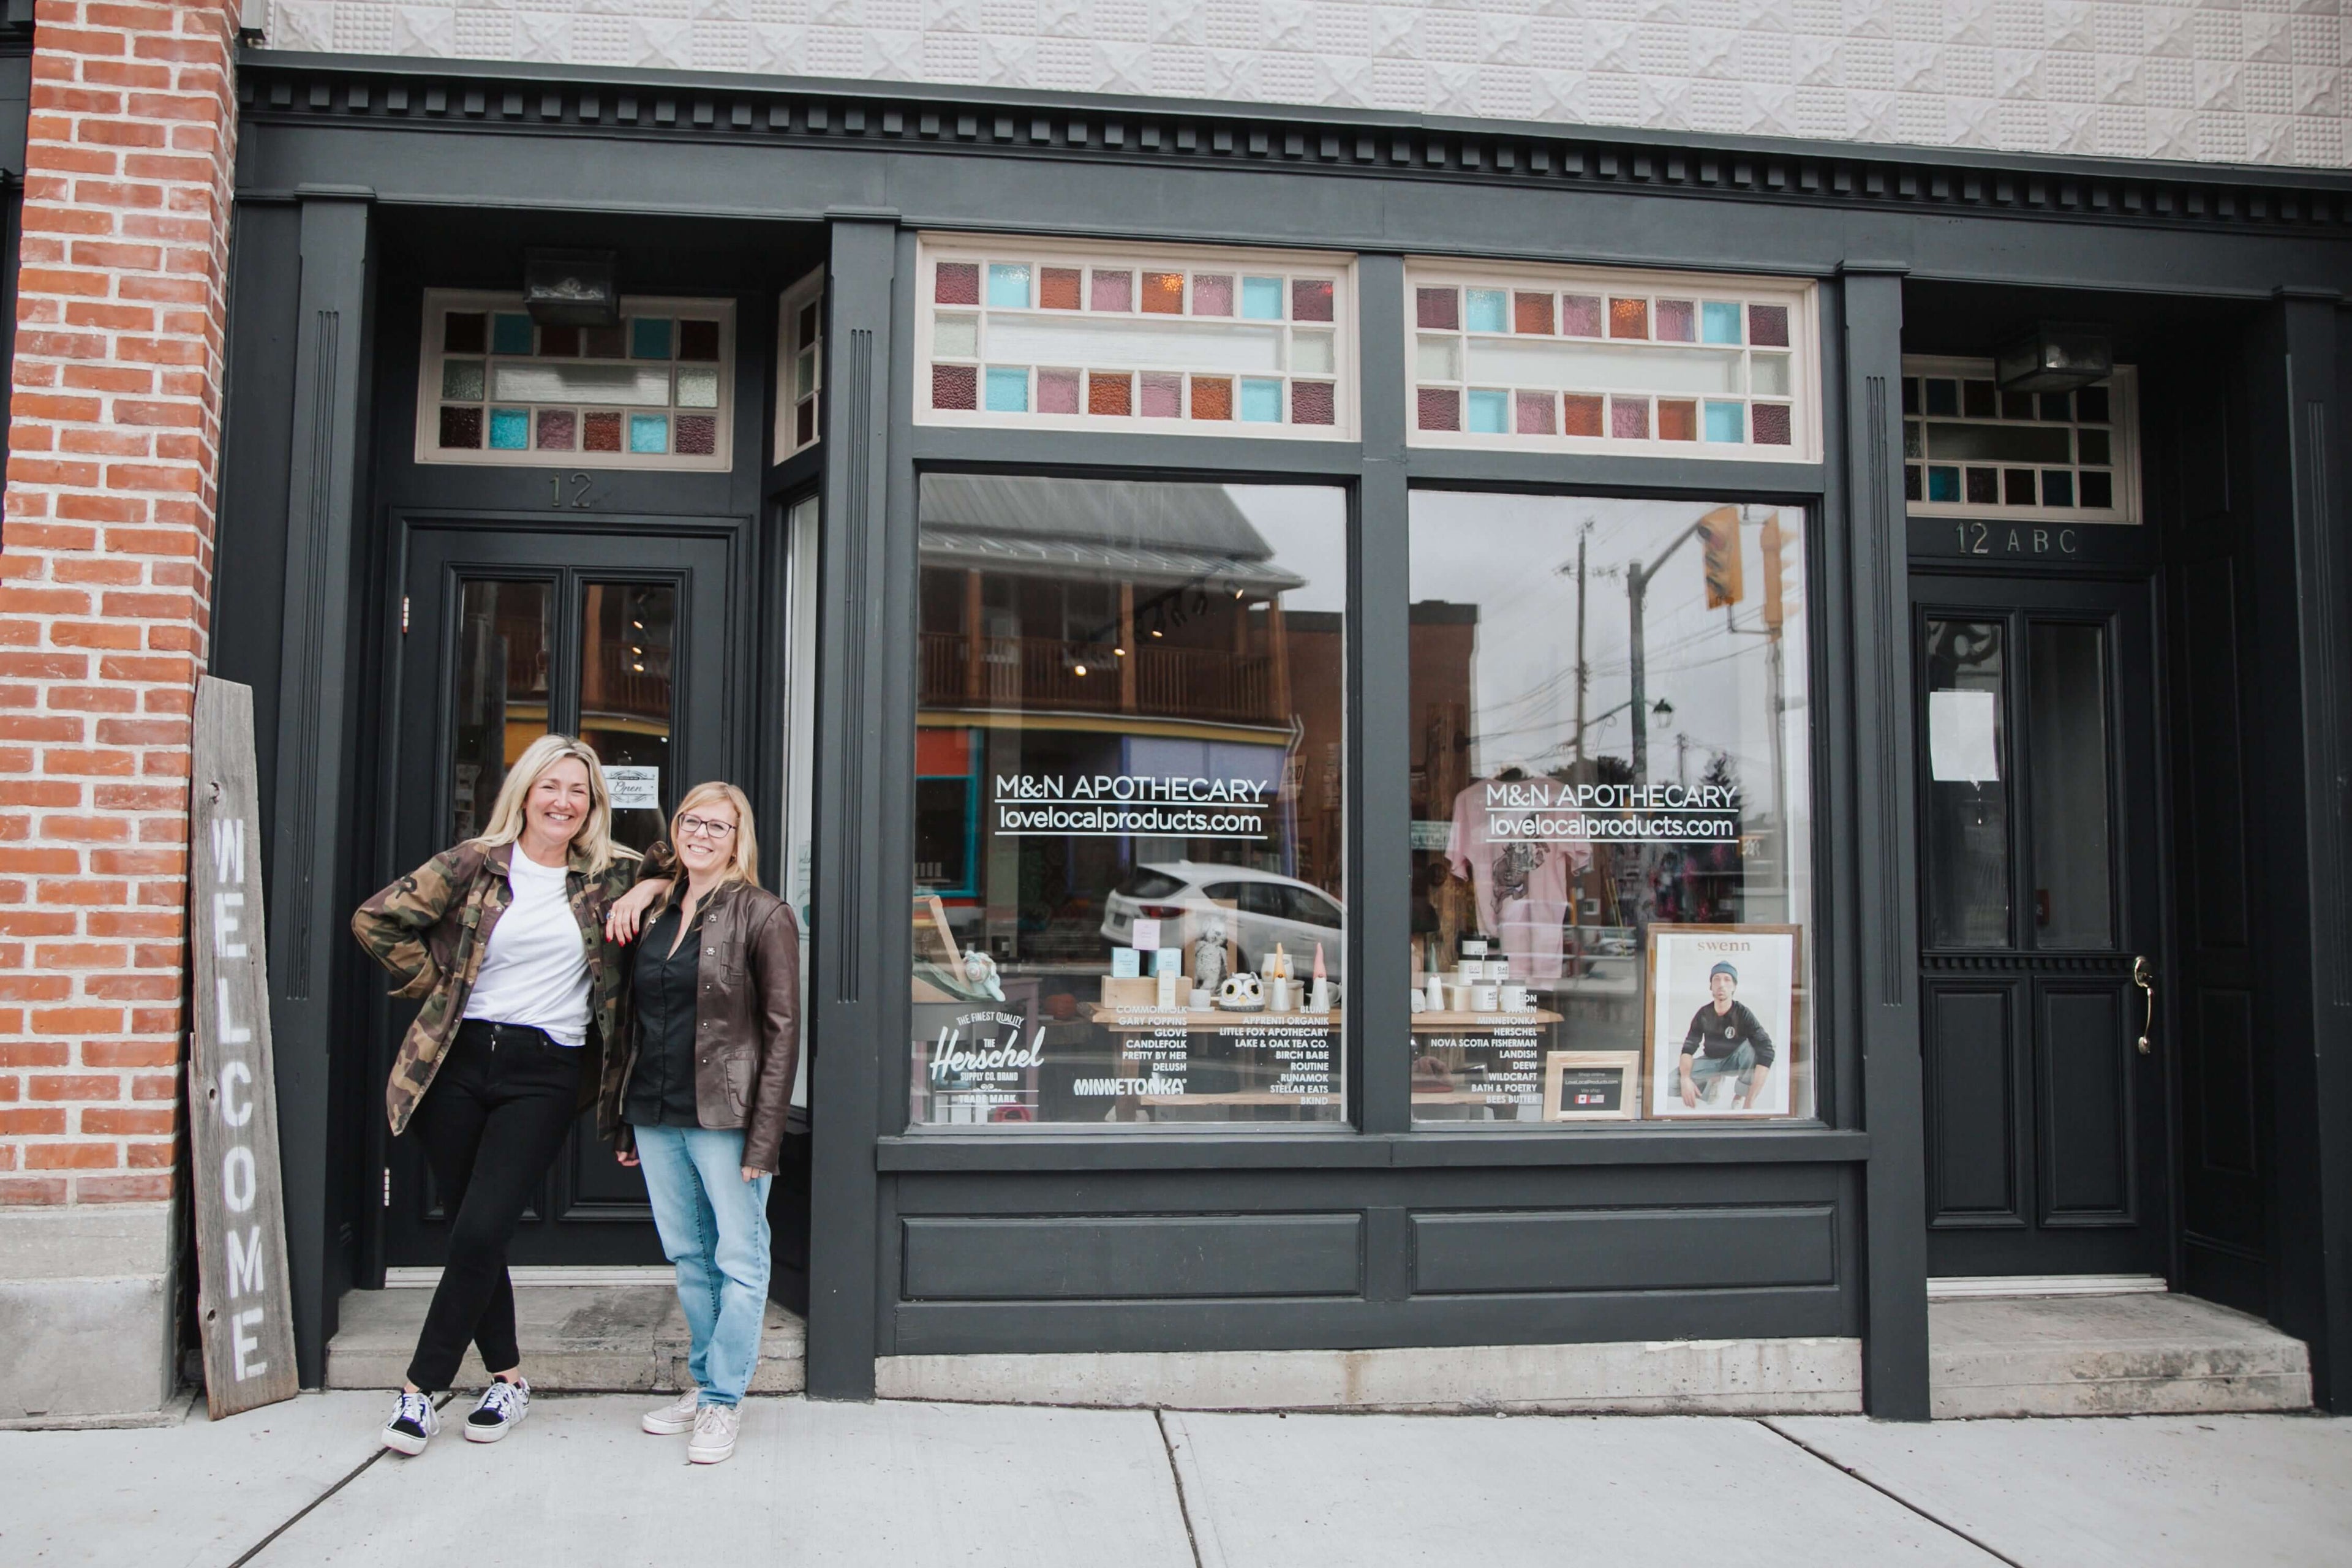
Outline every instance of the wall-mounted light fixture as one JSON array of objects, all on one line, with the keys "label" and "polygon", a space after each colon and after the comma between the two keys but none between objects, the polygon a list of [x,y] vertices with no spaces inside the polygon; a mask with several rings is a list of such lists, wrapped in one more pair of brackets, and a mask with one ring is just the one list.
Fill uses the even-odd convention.
[{"label": "wall-mounted light fixture", "polygon": [[2114,363],[2111,339],[2106,330],[2093,324],[2039,322],[2032,332],[1998,352],[1995,361],[1995,379],[2003,390],[2020,392],[2066,392],[2102,381],[2113,374]]},{"label": "wall-mounted light fixture", "polygon": [[543,325],[581,326],[612,326],[619,321],[615,253],[541,249],[525,251],[523,297],[530,316]]}]

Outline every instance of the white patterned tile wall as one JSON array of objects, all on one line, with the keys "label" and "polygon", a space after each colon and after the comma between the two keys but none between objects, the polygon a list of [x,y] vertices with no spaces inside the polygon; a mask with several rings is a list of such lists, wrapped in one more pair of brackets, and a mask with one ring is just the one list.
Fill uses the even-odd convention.
[{"label": "white patterned tile wall", "polygon": [[267,23],[269,47],[329,52],[707,70],[1334,107],[1662,130],[2228,163],[2347,165],[2347,0],[2210,0],[2200,5],[2116,0],[1432,0],[1376,5],[1314,0],[272,0]]}]

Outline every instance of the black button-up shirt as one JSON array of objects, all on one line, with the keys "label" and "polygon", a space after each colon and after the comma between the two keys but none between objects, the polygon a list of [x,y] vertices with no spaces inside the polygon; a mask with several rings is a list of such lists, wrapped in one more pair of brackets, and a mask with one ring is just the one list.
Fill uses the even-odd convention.
[{"label": "black button-up shirt", "polygon": [[678,942],[679,910],[674,904],[640,935],[634,956],[634,1005],[638,1032],[638,1055],[624,1100],[623,1116],[632,1125],[699,1126],[696,1083],[696,1032],[700,927],[709,904],[706,900],[686,941]]}]

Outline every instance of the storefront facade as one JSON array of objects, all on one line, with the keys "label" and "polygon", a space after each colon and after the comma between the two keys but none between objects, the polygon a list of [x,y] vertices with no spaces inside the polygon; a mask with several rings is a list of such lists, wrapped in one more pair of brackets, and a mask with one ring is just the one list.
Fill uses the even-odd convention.
[{"label": "storefront facade", "polygon": [[[814,1395],[1030,1398],[1118,1382],[1134,1398],[1269,1399],[1349,1365],[1363,1404],[1632,1402],[1927,1415],[1930,1276],[2143,1276],[2263,1316],[2310,1343],[2321,1403],[2340,1408],[2352,1373],[2352,927],[2338,766],[2352,676],[2339,430],[2352,189],[2336,172],[2223,170],[1129,99],[247,49],[240,56],[212,670],[256,689],[270,829],[274,1012],[300,1358],[315,1383],[342,1293],[437,1258],[425,1177],[373,1112],[396,1017],[341,930],[358,898],[458,834],[531,734],[576,728],[600,748],[639,838],[700,777],[743,782],[810,934],[808,1124],[778,1194],[780,1295],[806,1309]],[[581,1139],[518,1242],[517,1263],[657,1261],[634,1180]],[[527,268],[612,268],[601,320],[530,306]],[[2006,356],[2045,337],[2043,376]]]}]

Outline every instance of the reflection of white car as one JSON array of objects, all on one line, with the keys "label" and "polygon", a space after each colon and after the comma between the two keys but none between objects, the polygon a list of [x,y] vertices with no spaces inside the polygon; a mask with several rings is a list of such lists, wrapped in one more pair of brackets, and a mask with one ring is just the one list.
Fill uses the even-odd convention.
[{"label": "reflection of white car", "polygon": [[1302,980],[1310,977],[1317,943],[1323,945],[1328,973],[1339,979],[1343,966],[1344,908],[1319,889],[1292,877],[1228,865],[1177,861],[1139,864],[1107,898],[1102,934],[1118,947],[1130,945],[1137,919],[1162,921],[1160,945],[1188,949],[1196,929],[1192,917],[1213,915],[1223,921],[1229,937],[1237,943],[1244,965],[1254,972],[1278,943],[1295,959],[1294,973]]}]

